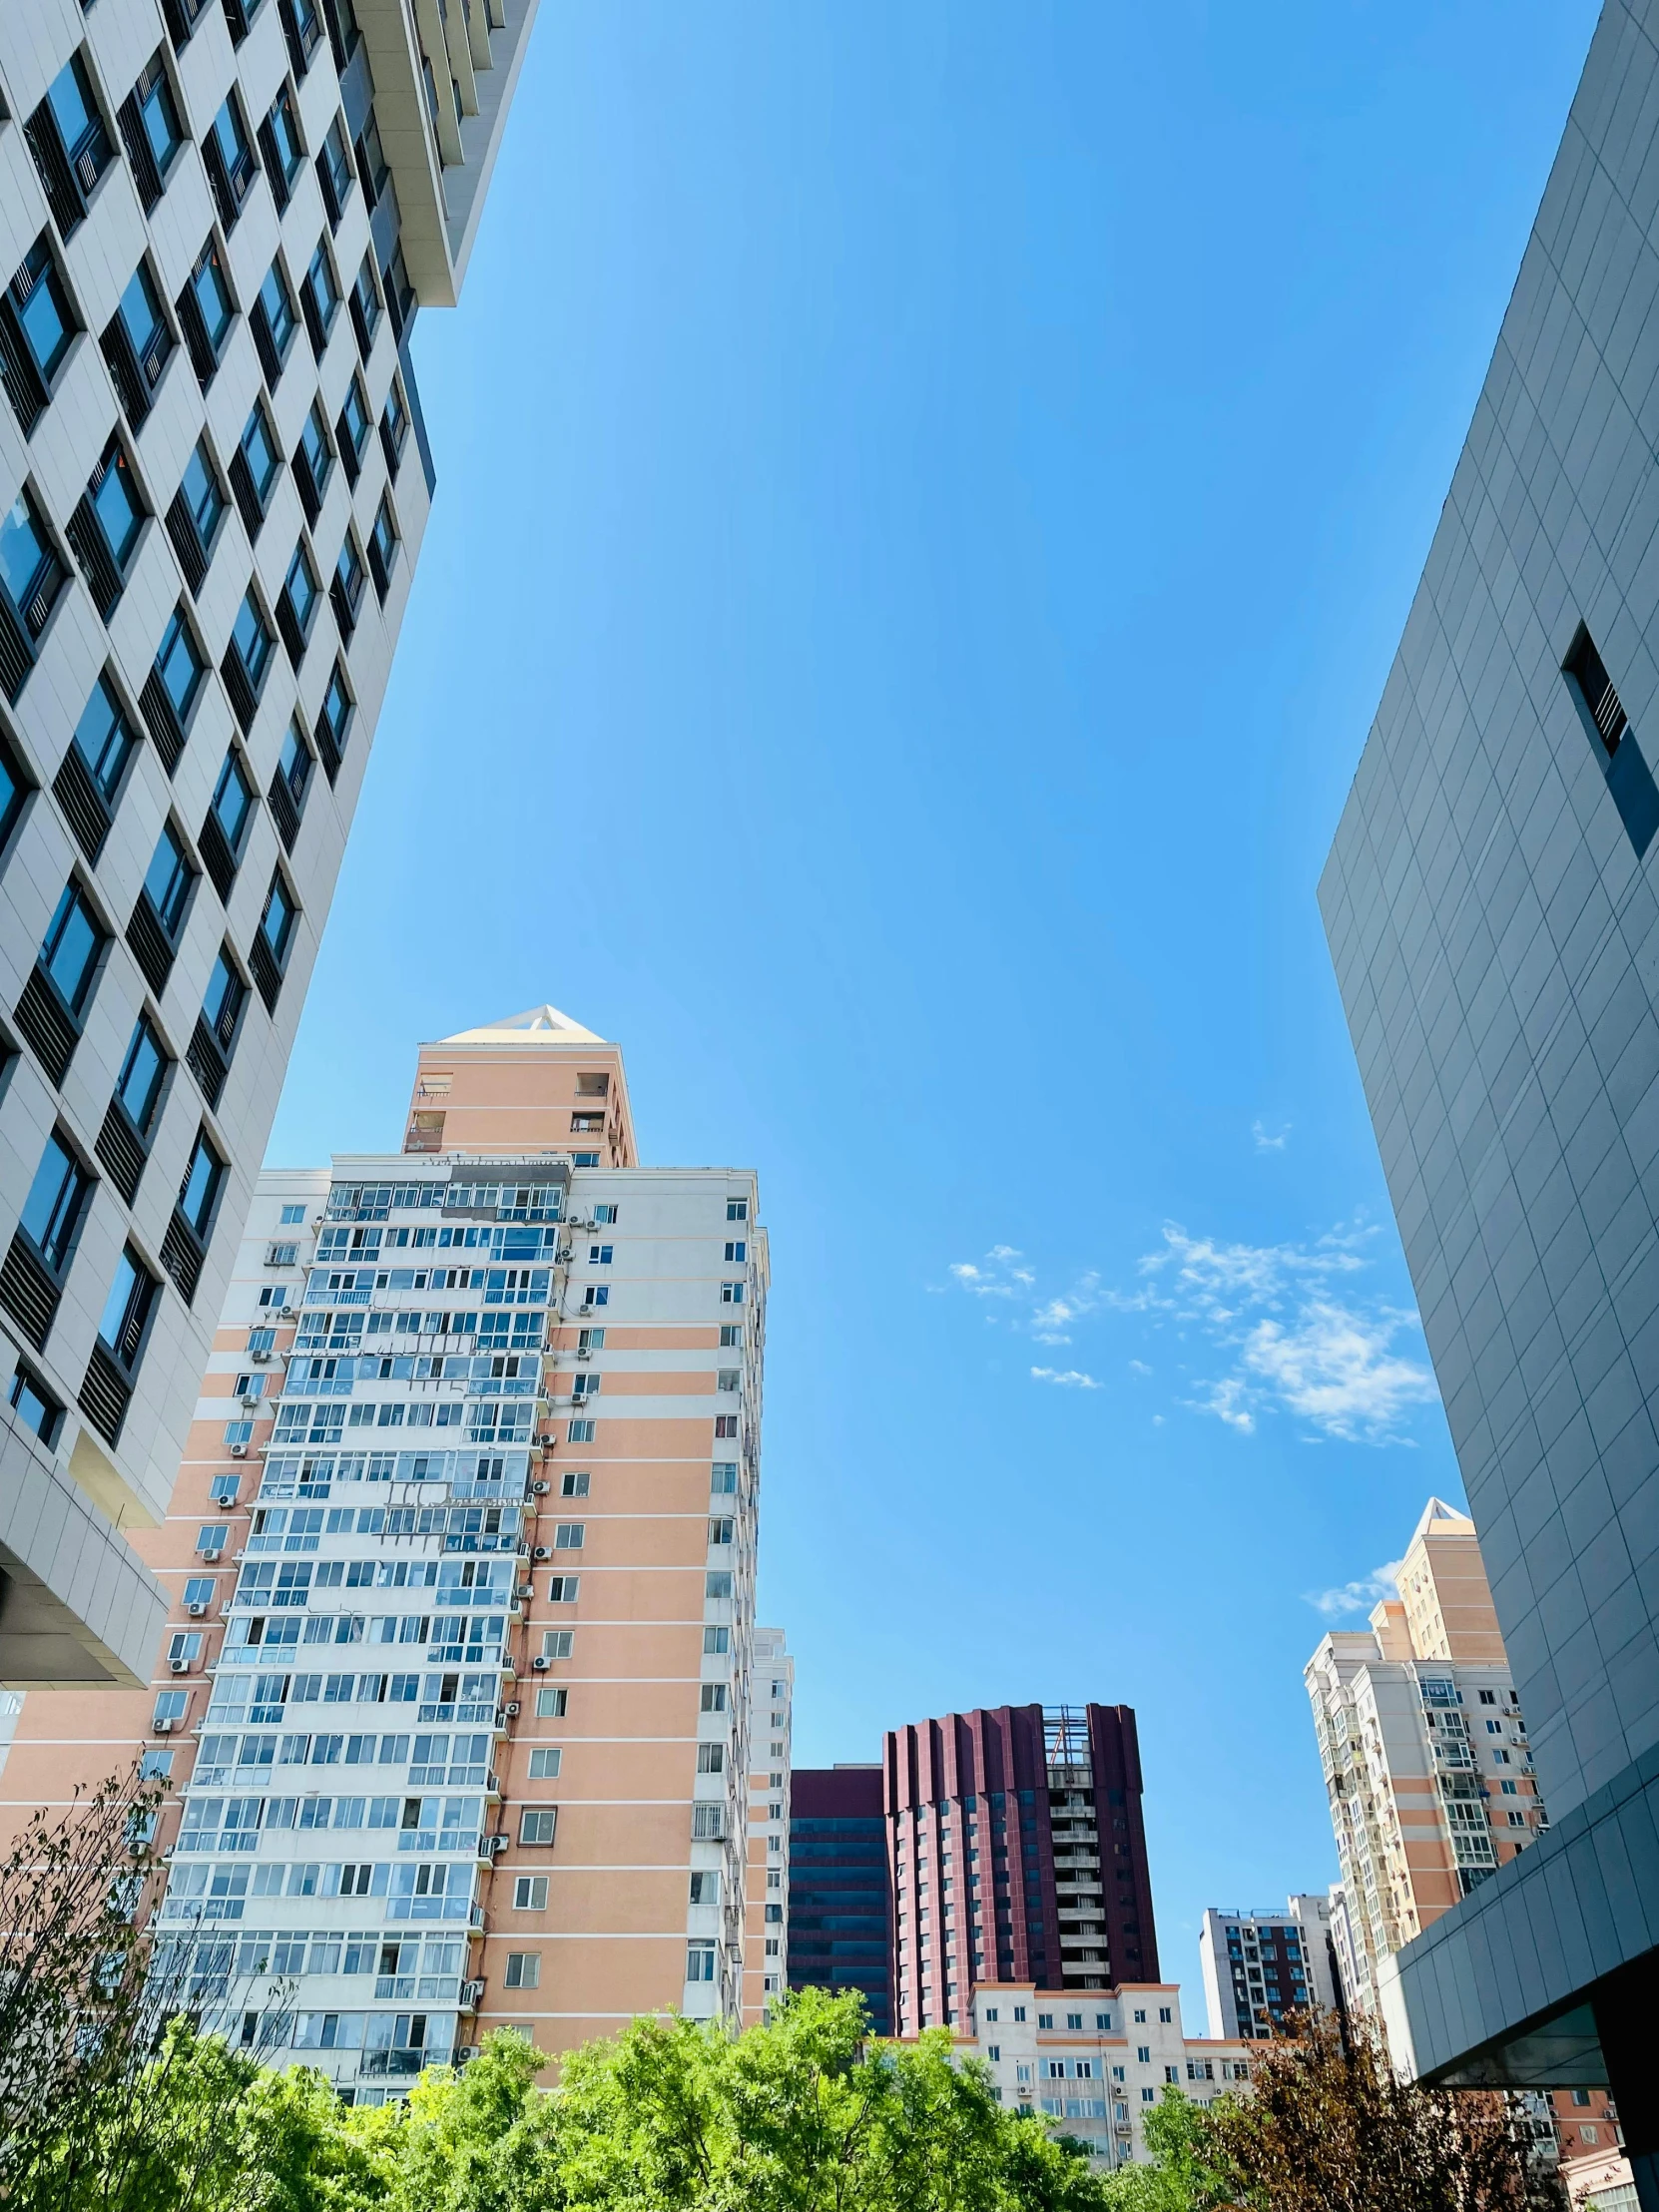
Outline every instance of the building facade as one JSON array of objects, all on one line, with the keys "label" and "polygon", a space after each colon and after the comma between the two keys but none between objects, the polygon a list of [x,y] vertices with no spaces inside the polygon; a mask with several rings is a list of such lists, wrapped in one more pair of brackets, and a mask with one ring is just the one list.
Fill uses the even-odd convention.
[{"label": "building facade", "polygon": [[898,2033],[963,2020],[978,1982],[1029,1978],[1043,1990],[1099,1986],[1116,1974],[1157,1977],[1157,1947],[1141,1806],[1142,1788],[1134,1713],[1129,1707],[1007,1707],[950,1715],[887,1733],[884,1749],[884,1794],[895,1901],[893,1979]]},{"label": "building facade", "polygon": [[893,2034],[891,1858],[879,1765],[839,1765],[826,1770],[795,1770],[792,1776],[787,1959],[789,1989],[820,1987],[836,1994],[855,1988],[863,1998],[872,2034]]},{"label": "building facade", "polygon": [[1650,463],[1659,430],[1655,107],[1659,97],[1659,5],[1609,0],[1602,12],[1417,591],[1320,884],[1322,912],[1380,1150],[1551,1822],[1550,1835],[1445,1914],[1400,1956],[1396,2013],[1420,2068],[1437,2079],[1612,2087],[1645,2205],[1659,2204],[1659,2102],[1647,2063],[1659,1990],[1659,1003],[1656,999],[1659,672],[1651,645],[1659,619],[1659,484]]},{"label": "building facade", "polygon": [[456,298],[536,0],[488,0],[452,13],[344,0],[42,0],[0,14],[0,1677],[14,1686],[143,1682],[164,1607],[128,1536],[163,1522],[360,787],[435,481],[408,346],[417,306]]},{"label": "building facade", "polygon": [[1210,2036],[1219,2039],[1269,2038],[1298,2012],[1338,2009],[1337,1957],[1331,1934],[1331,1906],[1328,1897],[1305,1895],[1290,1898],[1286,1911],[1245,1912],[1207,1909],[1199,1936]]},{"label": "building facade", "polygon": [[1505,1662],[1470,1520],[1435,1498],[1422,1514],[1398,1573],[1402,1598],[1378,1604],[1365,1631],[1331,1633],[1324,1639],[1305,1670],[1338,1849],[1355,1977],[1345,1992],[1358,2008],[1381,2022],[1382,1964],[1547,1828],[1523,1712]]},{"label": "building facade", "polygon": [[[747,1943],[749,1741],[767,1245],[748,1171],[648,1169],[637,1163],[620,1049],[546,1008],[421,1048],[406,1151],[261,1176],[166,1522],[136,1538],[172,1603],[149,1691],[29,1695],[0,1782],[14,1820],[125,1764],[139,1742],[180,1797],[162,1931],[192,1943],[204,1989],[282,2055],[321,2065],[348,2095],[374,2101],[505,2021],[556,2053],[656,2009],[740,2019]],[[276,2021],[260,2018],[272,1983],[286,1983]]]},{"label": "building facade", "polygon": [[1106,2170],[1146,2156],[1144,2121],[1168,2090],[1177,2089],[1194,2102],[1207,2105],[1220,2095],[1249,2093],[1253,2045],[1243,2038],[1191,2038],[1183,2028],[1179,1987],[1155,1982],[1054,1991],[1023,1981],[980,1984],[958,2032],[958,2046],[987,2063],[999,2102],[1051,2117]]},{"label": "building facade", "polygon": [[754,1629],[749,1731],[751,1758],[748,1799],[747,1929],[744,1961],[743,2018],[746,2025],[769,2018],[772,2002],[786,1991],[789,1956],[791,1794],[790,1762],[794,1665],[781,1629],[758,1626]]}]

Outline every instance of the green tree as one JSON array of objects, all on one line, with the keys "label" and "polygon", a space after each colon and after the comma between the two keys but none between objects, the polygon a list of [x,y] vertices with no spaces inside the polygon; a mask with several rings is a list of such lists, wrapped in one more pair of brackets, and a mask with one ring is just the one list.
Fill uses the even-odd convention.
[{"label": "green tree", "polygon": [[499,2030],[464,2072],[426,2075],[405,2106],[342,2115],[341,2126],[364,2156],[363,2176],[349,2185],[379,2192],[338,2203],[385,2203],[391,2212],[1096,2212],[1108,2202],[1086,2162],[1057,2144],[1040,2120],[1003,2111],[982,2066],[952,2062],[949,2035],[938,2031],[911,2045],[869,2042],[860,1998],[809,1990],[781,2005],[773,2021],[736,2037],[715,2023],[649,2017],[570,2055],[552,2093],[533,2086],[543,2059],[522,2037]]},{"label": "green tree", "polygon": [[1113,2212],[1206,2212],[1235,2203],[1240,2182],[1222,2148],[1217,2106],[1198,2105],[1177,2088],[1169,2088],[1143,2122],[1148,2159],[1121,2168],[1106,2181],[1106,2198]]}]

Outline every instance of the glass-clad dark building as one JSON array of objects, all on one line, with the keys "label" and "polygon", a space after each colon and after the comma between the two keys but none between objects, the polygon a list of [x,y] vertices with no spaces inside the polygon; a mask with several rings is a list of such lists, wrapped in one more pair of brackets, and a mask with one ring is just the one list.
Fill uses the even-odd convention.
[{"label": "glass-clad dark building", "polygon": [[863,1994],[874,2034],[891,2035],[891,1895],[880,1765],[796,1770],[792,1773],[788,1984],[792,1990],[813,1986],[838,1991],[854,1987]]}]

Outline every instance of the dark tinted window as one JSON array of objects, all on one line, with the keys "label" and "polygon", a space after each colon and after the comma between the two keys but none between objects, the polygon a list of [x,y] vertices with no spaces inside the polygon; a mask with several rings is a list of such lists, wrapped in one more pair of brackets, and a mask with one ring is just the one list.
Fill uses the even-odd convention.
[{"label": "dark tinted window", "polygon": [[22,1211],[20,1224],[53,1274],[62,1275],[72,1258],[75,1240],[93,1181],[56,1132],[49,1141]]},{"label": "dark tinted window", "polygon": [[80,887],[72,881],[64,890],[41,947],[40,960],[72,1012],[81,1013],[92,988],[104,935],[95,915]]},{"label": "dark tinted window", "polygon": [[158,1036],[147,1017],[141,1016],[135,1028],[117,1085],[116,1095],[135,1126],[146,1136],[150,1134],[161,1097],[168,1063]]},{"label": "dark tinted window", "polygon": [[93,781],[107,804],[113,807],[128,763],[139,744],[138,736],[107,676],[101,676],[95,685],[76,730],[75,739]]},{"label": "dark tinted window", "polygon": [[176,942],[185,919],[194,873],[180,837],[170,823],[165,824],[143,885],[169,939]]},{"label": "dark tinted window", "polygon": [[205,1238],[211,1225],[225,1171],[223,1164],[214,1152],[204,1133],[199,1133],[181,1190],[179,1207],[186,1220],[199,1236]]}]

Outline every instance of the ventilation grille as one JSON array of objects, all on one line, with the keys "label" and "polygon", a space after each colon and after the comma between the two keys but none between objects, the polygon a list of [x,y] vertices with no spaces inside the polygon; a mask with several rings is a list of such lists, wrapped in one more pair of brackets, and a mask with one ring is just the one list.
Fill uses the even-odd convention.
[{"label": "ventilation grille", "polygon": [[203,1247],[183,1215],[175,1209],[161,1248],[161,1262],[187,1304],[192,1303],[200,1278],[204,1258]]},{"label": "ventilation grille", "polygon": [[44,1347],[59,1303],[60,1291],[20,1232],[15,1234],[4,1263],[0,1265],[0,1302],[14,1318],[37,1349]]},{"label": "ventilation grille", "polygon": [[174,948],[167,938],[147,893],[142,891],[126,931],[126,940],[152,989],[159,997],[166,987],[174,958]]},{"label": "ventilation grille", "polygon": [[97,861],[109,830],[111,820],[109,808],[90,774],[77,744],[71,742],[52,784],[52,791],[79,843],[89,859]]},{"label": "ventilation grille", "polygon": [[119,1102],[112,1098],[95,1146],[96,1155],[125,1203],[130,1207],[135,1201],[147,1156],[144,1147],[129,1118]]},{"label": "ventilation grille", "polygon": [[187,1064],[200,1086],[210,1106],[217,1108],[228,1073],[228,1062],[205,1018],[199,1015],[186,1055]]},{"label": "ventilation grille", "polygon": [[117,1441],[131,1394],[131,1386],[101,1342],[95,1342],[92,1356],[78,1397],[78,1403],[95,1429],[112,1445]]},{"label": "ventilation grille", "polygon": [[185,747],[186,734],[177,710],[158,670],[152,667],[140,695],[140,706],[148,729],[169,777],[174,774]]},{"label": "ventilation grille", "polygon": [[37,966],[31,973],[15,1009],[17,1028],[34,1052],[55,1087],[61,1087],[67,1073],[80,1033],[55,989]]}]

